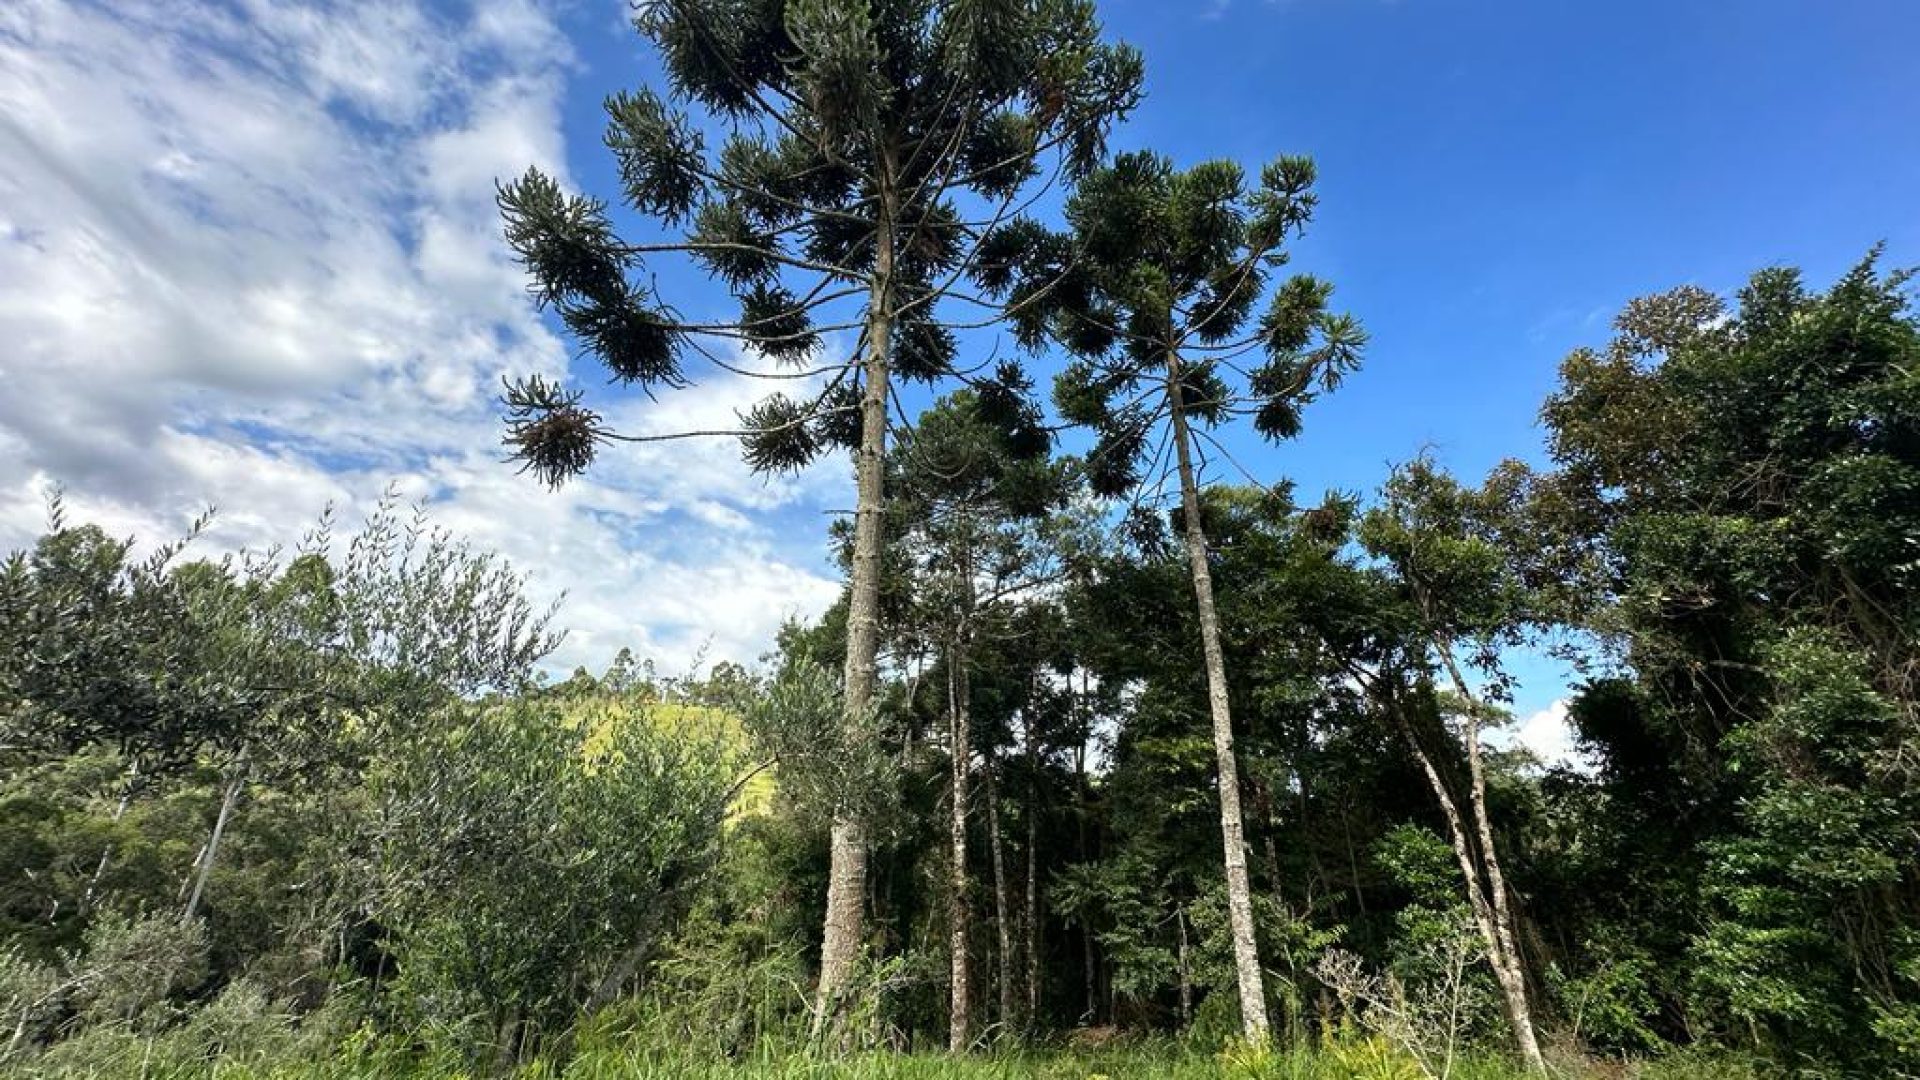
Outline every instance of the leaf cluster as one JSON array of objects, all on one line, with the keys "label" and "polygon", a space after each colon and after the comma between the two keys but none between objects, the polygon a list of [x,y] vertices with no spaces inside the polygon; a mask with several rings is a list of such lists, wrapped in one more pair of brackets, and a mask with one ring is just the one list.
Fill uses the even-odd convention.
[{"label": "leaf cluster", "polygon": [[[800,467],[825,451],[858,442],[857,385],[876,374],[857,370],[870,342],[886,342],[886,365],[908,379],[935,380],[957,368],[955,335],[935,309],[956,290],[1033,181],[1086,175],[1104,153],[1106,131],[1137,99],[1141,64],[1134,50],[1104,41],[1089,0],[654,0],[639,6],[634,25],[664,59],[669,93],[645,89],[608,98],[606,144],[618,162],[625,205],[669,229],[669,239],[641,245],[620,240],[604,202],[566,191],[535,169],[498,190],[507,240],[532,279],[531,292],[616,379],[646,388],[683,386],[693,351],[730,370],[770,374],[718,356],[705,342],[752,352],[809,381],[803,393],[774,397],[740,417],[747,461],[761,471]],[[510,385],[508,443],[513,456],[551,485],[580,472],[611,434],[569,394],[530,378]],[[726,285],[740,307],[737,317],[703,323],[680,315],[650,285],[652,258],[683,256]],[[826,334],[856,331],[861,344],[844,360],[820,357]]]}]

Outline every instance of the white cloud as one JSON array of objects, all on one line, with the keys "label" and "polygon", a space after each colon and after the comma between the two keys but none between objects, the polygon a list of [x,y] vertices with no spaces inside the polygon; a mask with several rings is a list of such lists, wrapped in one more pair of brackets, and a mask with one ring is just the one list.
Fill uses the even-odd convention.
[{"label": "white cloud", "polygon": [[1591,756],[1579,748],[1568,717],[1568,701],[1563,698],[1554,701],[1546,708],[1531,714],[1512,728],[1494,734],[1503,745],[1517,745],[1525,747],[1547,767],[1564,766],[1584,772],[1592,772],[1595,766]]},{"label": "white cloud", "polygon": [[[561,662],[601,664],[626,643],[672,667],[711,635],[713,657],[752,658],[786,613],[818,611],[836,591],[820,562],[822,518],[805,538],[768,526],[771,511],[824,511],[845,485],[831,466],[799,482],[767,482],[749,475],[725,441],[615,449],[587,480],[551,495],[500,462],[495,395],[503,373],[563,373],[567,351],[528,309],[523,279],[500,245],[492,184],[533,164],[565,176],[560,110],[573,56],[550,11],[532,0],[478,0],[441,10],[420,0],[239,0],[227,6],[187,0],[18,0],[0,7],[0,350],[0,548],[26,544],[43,524],[46,491],[64,486],[71,515],[153,539],[174,536],[206,504],[222,508],[208,543],[223,548],[294,541],[329,501],[349,520],[393,480],[427,501],[435,521],[503,553],[531,575],[537,594],[569,593],[562,620],[576,629]],[[696,422],[731,427],[733,410],[761,392],[749,379],[726,377],[682,393],[622,402],[614,419],[637,432]]]}]

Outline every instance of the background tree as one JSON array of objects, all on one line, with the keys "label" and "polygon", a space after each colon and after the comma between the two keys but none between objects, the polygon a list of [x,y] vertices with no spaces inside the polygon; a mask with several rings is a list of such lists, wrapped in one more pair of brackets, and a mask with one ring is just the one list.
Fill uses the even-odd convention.
[{"label": "background tree", "polygon": [[[391,495],[370,514],[342,553],[333,552],[329,520],[311,534],[303,552],[288,560],[277,551],[233,554],[216,561],[181,562],[191,537],[130,562],[131,541],[113,542],[91,526],[66,529],[56,506],[53,528],[30,555],[15,555],[0,578],[0,625],[13,647],[0,665],[0,698],[20,732],[20,752],[76,751],[95,743],[111,743],[130,763],[122,814],[140,777],[148,783],[196,765],[219,773],[220,799],[184,891],[183,922],[197,917],[228,828],[250,784],[324,783],[363,764],[367,747],[453,699],[522,688],[559,639],[542,613],[527,601],[511,568],[430,528],[419,514],[404,522]],[[104,875],[109,849],[93,874]]]},{"label": "background tree", "polygon": [[680,917],[712,863],[728,807],[743,773],[736,752],[711,730],[666,726],[643,710],[612,710],[604,699],[565,709],[563,699],[526,699],[483,709],[397,752],[374,778],[380,890],[374,908],[397,940],[398,993],[423,1012],[411,1021],[464,1033],[472,1055],[504,1064],[526,1059],[578,1012],[606,1004]]},{"label": "background tree", "polygon": [[559,644],[561,636],[549,629],[553,609],[542,612],[524,596],[522,578],[491,553],[477,552],[429,523],[420,509],[403,519],[397,499],[389,492],[339,553],[334,550],[330,512],[290,561],[271,551],[227,560],[221,567],[185,566],[180,573],[194,581],[189,606],[214,654],[210,659],[246,705],[238,725],[211,737],[201,753],[221,760],[224,791],[181,917],[194,918],[215,864],[224,832],[250,783],[324,782],[363,767],[369,746],[402,739],[450,704],[486,695],[512,694],[532,685],[536,664]]},{"label": "background tree", "polygon": [[[1657,959],[1647,971],[1692,970],[1691,981],[1650,975],[1652,991],[1692,1027],[1748,1032],[1778,1054],[1843,1054],[1870,1072],[1920,1047],[1920,957],[1911,946],[1920,917],[1915,837],[1915,698],[1920,616],[1913,557],[1920,530],[1920,329],[1911,307],[1907,274],[1879,270],[1876,252],[1824,292],[1809,291],[1797,272],[1780,267],[1756,273],[1731,304],[1693,286],[1631,302],[1621,313],[1613,342],[1566,357],[1560,388],[1544,408],[1556,470],[1540,480],[1534,503],[1560,539],[1563,562],[1581,569],[1582,622],[1618,652],[1624,677],[1594,683],[1573,703],[1572,718],[1598,750],[1608,803],[1648,828],[1601,831],[1623,864],[1648,854],[1630,894],[1610,894],[1601,917],[1632,927]],[[1658,915],[1635,902],[1632,893],[1658,899]]]},{"label": "background tree", "polygon": [[[555,182],[533,170],[499,192],[508,240],[534,278],[533,292],[618,379],[647,389],[685,384],[689,352],[725,369],[741,370],[702,343],[745,346],[818,382],[801,397],[774,394],[741,418],[747,461],[759,469],[795,468],[836,446],[855,450],[857,487],[844,699],[850,724],[872,707],[876,678],[885,449],[893,376],[934,380],[955,369],[953,321],[943,310],[978,263],[979,246],[998,232],[1038,177],[1083,174],[1101,157],[1106,129],[1136,98],[1141,66],[1133,50],[1101,42],[1091,3],[1076,0],[895,0],[850,5],[826,0],[658,0],[640,7],[635,26],[660,51],[675,98],[698,106],[729,129],[716,156],[694,121],[651,90],[609,98],[608,144],[619,160],[626,203],[681,235],[653,244],[620,241],[601,201],[563,193]],[[509,444],[527,467],[552,484],[585,468],[602,442],[621,439],[574,393],[536,376],[508,386]],[[818,991],[822,1017],[860,949],[867,838],[861,821],[843,813],[831,831],[833,864]],[[739,318],[707,323],[681,316],[649,283],[648,259],[683,254],[724,282],[740,302]],[[859,337],[845,360],[822,355],[821,335],[851,329]]]},{"label": "background tree", "polygon": [[[1025,383],[1007,375],[1011,385],[980,394],[965,390],[937,401],[894,446],[891,508],[896,517],[895,533],[907,571],[894,586],[911,595],[899,633],[927,639],[944,679],[949,761],[949,853],[950,1051],[959,1053],[971,1046],[968,838],[975,739],[973,703],[979,639],[1012,633],[1012,607],[1047,580],[1048,566],[1036,523],[1067,495],[1067,470],[1047,457],[1051,439],[1041,431],[1036,408],[1024,402]],[[1012,984],[1004,968],[1011,945],[1002,844],[998,831],[997,792],[990,788],[987,806],[995,873],[1003,1024]],[[998,783],[989,760],[988,783]]]},{"label": "background tree", "polygon": [[[1511,687],[1501,663],[1502,650],[1521,644],[1532,616],[1528,596],[1507,559],[1517,540],[1509,508],[1515,493],[1494,480],[1483,490],[1467,490],[1423,457],[1394,471],[1379,503],[1360,522],[1359,536],[1369,553],[1385,562],[1401,595],[1396,620],[1413,641],[1408,671],[1390,671],[1374,684],[1440,803],[1487,957],[1501,991],[1515,1042],[1530,1070],[1546,1071],[1527,993],[1527,971],[1513,898],[1502,864],[1490,811],[1482,729],[1501,718],[1499,704],[1511,701]],[[1430,707],[1463,746],[1467,768],[1466,814],[1442,769],[1446,763],[1420,744],[1418,713]],[[1432,693],[1432,670],[1444,678],[1451,694]],[[1481,676],[1478,686],[1468,683],[1468,667]]]},{"label": "background tree", "polygon": [[150,770],[176,766],[189,759],[202,741],[237,724],[235,705],[226,694],[212,693],[203,679],[167,677],[173,671],[200,666],[204,636],[189,618],[185,582],[170,573],[182,548],[205,524],[199,521],[184,540],[160,546],[144,559],[132,559],[133,541],[112,539],[95,525],[68,526],[60,502],[54,502],[48,531],[30,550],[11,552],[0,572],[0,699],[4,706],[0,752],[18,762],[72,753],[95,743],[107,743]]},{"label": "background tree", "polygon": [[[1078,356],[1056,383],[1056,402],[1067,421],[1092,427],[1098,439],[1087,459],[1091,484],[1101,494],[1118,495],[1157,479],[1169,448],[1177,481],[1208,685],[1217,768],[1228,899],[1245,1034],[1251,1042],[1266,1040],[1268,1024],[1253,922],[1228,684],[1200,503],[1196,437],[1238,415],[1252,414],[1257,432],[1271,439],[1296,434],[1302,407],[1356,365],[1364,336],[1351,318],[1326,312],[1330,288],[1308,276],[1294,276],[1269,292],[1269,274],[1285,262],[1284,244],[1308,222],[1314,205],[1312,163],[1305,158],[1280,158],[1263,170],[1258,185],[1249,188],[1239,165],[1218,160],[1181,172],[1155,154],[1134,152],[1086,179],[1067,203],[1071,240],[1046,236],[1036,225],[1009,231],[996,244],[987,281],[1008,296],[1017,329],[1031,346],[1056,337]],[[1147,452],[1156,431],[1165,437],[1151,457]],[[1260,357],[1250,370],[1238,364],[1248,354]],[[1252,317],[1263,296],[1268,298],[1264,315]]]},{"label": "background tree", "polygon": [[[1250,892],[1268,991],[1295,1039],[1313,1024],[1313,1001],[1323,992],[1313,972],[1318,949],[1335,935],[1376,961],[1388,955],[1396,904],[1370,854],[1375,840],[1387,827],[1425,809],[1406,795],[1417,776],[1398,747],[1377,737],[1378,726],[1353,686],[1346,663],[1372,647],[1375,585],[1340,552],[1349,544],[1352,507],[1341,499],[1303,512],[1285,490],[1214,486],[1203,491],[1202,503],[1236,723],[1236,754],[1246,780]],[[1197,1025],[1211,1034],[1224,1022],[1238,1028],[1231,928],[1217,861],[1204,858],[1208,837],[1220,833],[1211,732],[1194,728],[1192,702],[1206,693],[1206,672],[1191,656],[1198,619],[1179,522],[1150,521],[1102,555],[1094,572],[1068,596],[1067,607],[1082,624],[1083,660],[1110,700],[1095,707],[1109,733],[1101,748],[1107,765],[1098,781],[1100,837],[1096,880],[1114,889],[1139,866],[1166,876],[1127,888],[1157,890],[1169,901],[1146,922],[1112,911],[1095,921],[1115,963],[1139,941],[1151,940],[1177,959],[1183,927],[1189,935],[1187,964]],[[1144,980],[1129,974],[1134,1009],[1162,1009],[1178,962]],[[1109,890],[1083,890],[1097,900]]]}]

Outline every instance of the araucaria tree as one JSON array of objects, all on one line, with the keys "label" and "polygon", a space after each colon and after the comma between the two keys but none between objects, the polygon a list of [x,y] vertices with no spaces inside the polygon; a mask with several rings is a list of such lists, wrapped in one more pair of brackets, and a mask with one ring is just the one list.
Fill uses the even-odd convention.
[{"label": "araucaria tree", "polygon": [[[1101,159],[1107,127],[1136,99],[1141,67],[1133,49],[1104,42],[1088,0],[654,0],[641,4],[634,23],[663,59],[672,101],[649,89],[609,98],[607,143],[618,159],[626,204],[667,228],[668,240],[635,244],[617,238],[605,205],[532,170],[499,192],[508,240],[533,277],[533,293],[617,379],[648,390],[691,382],[690,359],[740,371],[722,352],[739,345],[779,363],[805,394],[771,396],[741,418],[746,458],[756,469],[795,469],[836,446],[854,450],[858,478],[843,703],[848,724],[863,724],[875,697],[884,458],[893,376],[933,380],[954,372],[954,329],[998,317],[989,304],[950,319],[945,312],[979,264],[979,251],[1046,181],[1084,174]],[[583,470],[602,444],[623,439],[572,391],[536,376],[508,385],[509,445],[529,469],[552,484]],[[836,815],[816,1017],[825,1018],[861,949],[867,838],[858,814]],[[725,284],[740,304],[737,317],[712,322],[689,318],[654,291],[655,257],[687,257]],[[848,354],[834,357],[822,336],[837,330],[856,336]],[[680,107],[703,110],[704,126]]]},{"label": "araucaria tree", "polygon": [[1236,163],[1215,160],[1181,172],[1160,155],[1127,154],[1085,180],[1066,207],[1071,236],[1055,236],[1030,223],[1001,232],[988,256],[987,284],[1005,295],[1018,333],[1030,347],[1054,337],[1077,356],[1056,383],[1056,403],[1066,420],[1092,428],[1098,439],[1088,458],[1090,484],[1105,496],[1158,488],[1171,451],[1197,608],[1215,750],[1229,912],[1244,1036],[1253,1044],[1267,1041],[1268,1021],[1252,910],[1227,676],[1211,578],[1199,486],[1200,462],[1214,429],[1249,414],[1259,434],[1275,441],[1298,433],[1302,407],[1356,366],[1365,335],[1352,317],[1328,312],[1329,285],[1301,274],[1272,286],[1269,278],[1286,262],[1285,243],[1305,226],[1315,205],[1313,164],[1303,157],[1282,157],[1265,167],[1253,186]]},{"label": "araucaria tree", "polygon": [[[895,445],[891,508],[896,515],[904,572],[897,584],[913,595],[902,600],[904,637],[922,639],[938,657],[944,677],[950,767],[948,919],[950,972],[949,1050],[959,1054],[972,1046],[968,829],[973,758],[975,648],[985,639],[1009,636],[1016,603],[1047,581],[1049,563],[1038,534],[1040,518],[1068,495],[1068,470],[1048,457],[1051,439],[1040,425],[1039,409],[1019,393],[963,391],[937,401]],[[1011,983],[1006,968],[1012,945],[1004,905],[997,910],[1002,1024],[1008,1023]],[[1009,372],[1002,376],[1011,391],[1024,391],[1027,385]],[[993,774],[989,767],[989,821],[994,821]],[[990,827],[990,842],[998,857],[998,830]]]}]

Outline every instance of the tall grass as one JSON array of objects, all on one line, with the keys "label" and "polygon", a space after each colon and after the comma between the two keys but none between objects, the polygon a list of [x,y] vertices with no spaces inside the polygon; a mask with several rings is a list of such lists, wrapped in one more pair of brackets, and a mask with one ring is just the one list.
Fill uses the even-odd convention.
[{"label": "tall grass", "polygon": [[[607,1041],[584,1043],[566,1062],[544,1059],[525,1064],[501,1080],[1132,1080],[1532,1080],[1518,1067],[1498,1056],[1465,1056],[1454,1063],[1447,1077],[1433,1078],[1412,1058],[1376,1038],[1353,1036],[1318,1045],[1263,1052],[1205,1052],[1173,1040],[1150,1040],[1093,1049],[1064,1047],[1012,1050],[961,1057],[938,1054],[871,1052],[830,1059],[762,1047],[741,1058],[717,1057],[695,1047]],[[0,1078],[26,1080],[483,1080],[470,1061],[354,1032],[327,1047],[289,1030],[285,1039],[263,1038],[244,1053],[222,1054],[193,1038],[144,1035],[131,1028],[97,1029],[40,1057],[0,1065]],[[1653,1063],[1601,1062],[1563,1057],[1553,1073],[1564,1080],[1758,1080],[1766,1073],[1725,1057],[1677,1054]]]}]

